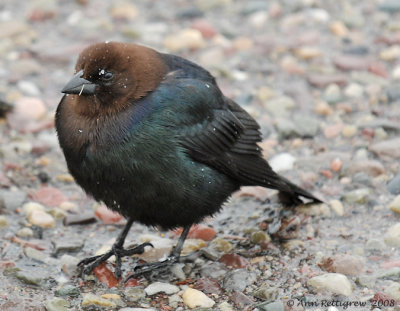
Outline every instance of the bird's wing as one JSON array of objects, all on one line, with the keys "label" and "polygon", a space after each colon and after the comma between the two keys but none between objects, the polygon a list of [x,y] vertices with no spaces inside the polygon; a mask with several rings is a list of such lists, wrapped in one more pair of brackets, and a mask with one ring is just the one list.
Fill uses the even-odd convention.
[{"label": "bird's wing", "polygon": [[191,112],[199,111],[197,121],[193,122],[195,116],[191,115],[191,124],[180,128],[181,137],[180,141],[186,152],[192,159],[206,164],[220,171],[236,180],[242,185],[258,185],[291,193],[291,188],[279,175],[275,173],[269,165],[262,157],[261,149],[257,143],[262,140],[258,123],[243,109],[233,101],[223,96],[217,88],[208,86],[208,93],[204,94],[205,89],[194,88],[192,83],[189,88],[191,92],[190,102]]}]

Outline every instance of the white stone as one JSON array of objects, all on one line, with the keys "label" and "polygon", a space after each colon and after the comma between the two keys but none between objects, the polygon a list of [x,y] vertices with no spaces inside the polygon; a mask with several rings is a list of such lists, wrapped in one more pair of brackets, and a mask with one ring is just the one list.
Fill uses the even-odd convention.
[{"label": "white stone", "polygon": [[33,210],[28,217],[28,221],[32,224],[43,228],[51,228],[55,227],[56,223],[54,217],[47,213],[43,211],[37,210]]},{"label": "white stone", "polygon": [[327,273],[322,275],[316,276],[308,280],[307,285],[312,287],[316,291],[327,290],[333,293],[347,296],[351,295],[353,290],[352,285],[346,276],[342,274],[336,273]]},{"label": "white stone", "polygon": [[333,211],[334,211],[336,215],[341,216],[345,215],[344,214],[344,208],[342,203],[338,200],[331,200],[330,202],[329,200],[329,205]]},{"label": "white stone", "polygon": [[27,202],[29,203],[25,203],[22,208],[26,215],[29,217],[33,211],[40,211],[44,212],[45,210],[44,206],[38,203],[34,202]]},{"label": "white stone", "polygon": [[201,307],[206,308],[210,308],[214,306],[215,302],[202,292],[198,290],[188,287],[185,291],[182,296],[184,304],[191,308]]},{"label": "white stone", "polygon": [[388,230],[384,237],[384,240],[387,245],[394,247],[399,247],[400,249],[400,223],[397,223],[388,229]]},{"label": "white stone", "polygon": [[21,80],[17,83],[17,86],[20,91],[26,95],[33,96],[40,96],[41,93],[38,87],[33,83],[29,81]]},{"label": "white stone", "polygon": [[149,296],[157,294],[162,292],[168,295],[171,295],[176,293],[179,291],[179,287],[176,286],[172,284],[160,282],[154,282],[146,287],[145,290],[146,294]]},{"label": "white stone", "polygon": [[394,200],[390,203],[389,204],[389,210],[390,208],[393,212],[400,213],[400,195],[396,196]]},{"label": "white stone", "polygon": [[288,153],[280,153],[282,154],[278,154],[273,157],[268,161],[270,165],[275,172],[279,172],[283,171],[292,170],[296,161],[295,157]]},{"label": "white stone", "polygon": [[344,90],[345,95],[351,98],[359,98],[363,95],[364,91],[362,86],[359,84],[355,83],[351,83],[350,85],[346,87],[345,92]]},{"label": "white stone", "polygon": [[384,292],[394,299],[398,301],[400,301],[400,283],[396,282],[394,282],[389,285],[389,286],[384,289]]}]

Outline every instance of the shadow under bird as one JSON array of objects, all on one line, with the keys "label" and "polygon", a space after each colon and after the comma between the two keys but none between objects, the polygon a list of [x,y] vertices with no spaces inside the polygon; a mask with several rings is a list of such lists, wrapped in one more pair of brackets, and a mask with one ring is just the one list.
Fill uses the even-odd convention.
[{"label": "shadow under bird", "polygon": [[133,222],[169,229],[179,227],[184,228],[177,244],[168,258],[164,262],[149,263],[136,266],[131,277],[164,267],[179,260],[182,247],[191,226],[204,218],[217,212],[230,195],[244,185],[256,185],[279,190],[287,203],[301,204],[301,196],[320,203],[318,198],[273,171],[267,161],[262,158],[261,148],[256,144],[262,140],[258,123],[236,103],[223,95],[214,78],[209,72],[192,62],[177,56],[161,53],[144,46],[114,42],[105,42],[92,45],[82,51],[76,65],[76,74],[61,91],[65,94],[59,104],[56,114],[56,128],[60,145],[65,156],[69,171],[81,187],[96,200],[102,201],[111,209],[120,213],[127,218],[127,223],[110,251],[103,255],[86,258],[80,264],[84,275],[113,255],[116,259],[115,275],[121,277],[121,257],[143,252],[149,242],[130,249],[123,248],[124,241]]}]

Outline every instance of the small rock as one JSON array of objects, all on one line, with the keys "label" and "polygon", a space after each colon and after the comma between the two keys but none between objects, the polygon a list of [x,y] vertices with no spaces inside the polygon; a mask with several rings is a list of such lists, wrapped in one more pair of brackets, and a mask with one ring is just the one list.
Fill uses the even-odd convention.
[{"label": "small rock", "polygon": [[85,212],[87,213],[77,214],[69,214],[64,218],[63,223],[66,226],[71,225],[75,225],[88,224],[96,222],[96,217],[95,217],[93,212]]},{"label": "small rock", "polygon": [[56,222],[53,216],[43,211],[37,210],[33,211],[32,211],[28,217],[28,221],[32,224],[43,228],[53,228],[56,226]]},{"label": "small rock", "polygon": [[125,1],[120,1],[118,2],[113,4],[113,5],[110,9],[110,15],[114,18],[112,19],[123,21],[127,21],[131,20],[135,18],[139,15],[139,11],[135,5],[129,2]]},{"label": "small rock", "polygon": [[33,83],[31,81],[19,80],[17,84],[18,89],[25,95],[30,96],[40,96],[41,92],[37,86]]},{"label": "small rock", "polygon": [[397,223],[389,228],[384,237],[384,239],[385,243],[389,246],[400,248],[400,223]]},{"label": "small rock", "polygon": [[70,310],[70,303],[66,300],[61,298],[57,298],[57,297],[46,301],[45,303],[45,307],[47,311],[66,311]]},{"label": "small rock", "polygon": [[40,275],[40,276],[36,273],[25,271],[18,271],[16,274],[16,278],[28,285],[31,285],[40,286],[43,279],[43,275]]},{"label": "small rock", "polygon": [[279,172],[288,170],[292,170],[296,161],[296,158],[289,153],[282,153],[274,156],[270,159],[269,158],[269,163],[274,171]]},{"label": "small rock", "polygon": [[243,269],[237,269],[227,273],[223,281],[223,287],[225,290],[232,291],[244,291],[249,285],[253,284],[256,280],[256,276],[255,274]]},{"label": "small rock", "polygon": [[143,288],[139,286],[135,286],[137,287],[129,287],[125,288],[124,292],[124,296],[126,297],[128,301],[133,302],[135,302],[145,298],[146,296],[146,294]]},{"label": "small rock", "polygon": [[12,113],[17,115],[23,119],[32,120],[38,120],[44,117],[47,111],[45,104],[40,99],[33,97],[23,97],[21,98],[15,102],[15,106],[13,111],[14,112]]},{"label": "small rock", "polygon": [[27,227],[25,227],[23,228],[18,231],[17,231],[16,235],[20,237],[33,237],[34,233],[32,229]]},{"label": "small rock", "polygon": [[233,248],[233,244],[228,241],[222,238],[214,238],[216,239],[212,240],[209,246],[209,248],[212,248],[222,253],[229,253]]},{"label": "small rock", "polygon": [[184,304],[191,308],[201,307],[204,308],[210,308],[214,306],[215,302],[210,298],[200,291],[192,288],[188,287],[185,291],[182,296]]},{"label": "small rock", "polygon": [[344,93],[347,97],[354,98],[361,98],[364,92],[364,91],[363,87],[359,84],[355,83],[352,83],[348,85],[345,90]]},{"label": "small rock", "polygon": [[151,296],[161,292],[167,293],[165,294],[169,295],[174,294],[178,292],[179,291],[179,287],[176,286],[168,283],[156,282],[154,282],[145,288],[145,291],[148,296]]},{"label": "small rock", "polygon": [[57,255],[61,253],[70,252],[74,252],[78,251],[83,248],[85,242],[85,238],[78,238],[70,237],[67,239],[63,238],[54,240],[52,240],[52,242],[54,246],[54,253]]},{"label": "small rock", "polygon": [[393,179],[389,181],[387,185],[387,189],[391,194],[396,195],[400,194],[400,173],[393,178]]},{"label": "small rock", "polygon": [[345,25],[340,21],[335,21],[330,24],[330,29],[333,34],[339,37],[344,37],[348,35],[349,31]]},{"label": "small rock", "polygon": [[227,268],[225,264],[218,262],[214,262],[212,263],[206,264],[201,267],[201,275],[205,277],[215,278],[217,279],[225,275],[226,275],[228,269]]},{"label": "small rock", "polygon": [[380,10],[385,11],[391,13],[395,13],[399,11],[400,11],[400,3],[396,0],[385,0],[381,2],[380,2],[378,7],[379,7]]},{"label": "small rock", "polygon": [[176,52],[187,49],[197,49],[201,48],[205,46],[205,42],[203,38],[202,34],[199,30],[193,29],[183,29],[182,31],[176,34],[171,35],[167,36],[164,40],[164,47],[168,50],[172,52]]},{"label": "small rock", "polygon": [[219,262],[221,262],[230,267],[235,268],[242,268],[246,267],[250,264],[248,260],[244,257],[234,253],[230,254],[225,254],[220,257]]},{"label": "small rock", "polygon": [[386,247],[383,241],[376,239],[369,239],[365,245],[365,249],[367,250],[374,251],[380,251],[384,249]]},{"label": "small rock", "polygon": [[389,103],[390,102],[395,102],[399,100],[400,98],[400,86],[397,82],[397,84],[390,85],[386,90],[387,95]]},{"label": "small rock", "polygon": [[293,116],[293,121],[295,125],[296,132],[298,136],[306,138],[313,137],[316,135],[319,128],[319,121],[309,116],[299,114],[295,114],[294,118]]},{"label": "small rock", "polygon": [[33,194],[32,197],[35,200],[45,205],[50,207],[54,207],[59,206],[62,202],[67,201],[67,199],[64,195],[59,189],[51,187],[45,186],[44,186]]},{"label": "small rock", "polygon": [[276,116],[282,115],[286,114],[295,107],[295,103],[294,103],[293,99],[287,96],[282,96],[280,97],[272,98],[264,103],[264,107],[271,113]]},{"label": "small rock", "polygon": [[78,267],[77,266],[80,260],[77,258],[73,256],[66,254],[65,254],[61,256],[60,261],[62,269],[62,270],[66,275],[70,276],[75,275]]},{"label": "small rock", "polygon": [[67,174],[60,174],[56,176],[56,179],[63,182],[67,183],[71,183],[75,181],[73,177],[71,176],[73,175]]},{"label": "small rock", "polygon": [[283,118],[279,118],[276,123],[275,126],[278,133],[281,138],[285,139],[295,137],[297,136],[295,125],[291,120]]},{"label": "small rock", "polygon": [[168,297],[168,302],[169,306],[170,306],[175,309],[177,309],[177,308],[179,304],[179,303],[183,302],[182,298],[177,294],[175,294]]},{"label": "small rock", "polygon": [[117,307],[116,303],[111,300],[105,299],[99,296],[89,293],[84,293],[86,294],[82,294],[83,298],[81,304],[83,307],[91,305],[101,307],[111,308],[115,308]]},{"label": "small rock", "polygon": [[234,311],[234,307],[226,301],[223,302],[218,305],[219,311]]},{"label": "small rock", "polygon": [[400,158],[400,138],[393,138],[395,139],[391,139],[384,141],[380,142],[370,145],[369,150],[376,154],[378,157],[386,156],[394,158]]},{"label": "small rock", "polygon": [[336,103],[342,100],[343,98],[343,96],[340,89],[338,85],[334,83],[328,85],[323,94],[323,97],[326,102],[331,104]]},{"label": "small rock", "polygon": [[365,204],[368,200],[368,198],[370,194],[370,190],[367,188],[360,188],[362,189],[357,189],[346,193],[346,194],[343,195],[343,199],[347,202],[350,203],[354,203]]},{"label": "small rock", "polygon": [[285,310],[284,305],[282,301],[275,301],[264,305],[262,305],[259,307],[261,310],[268,311],[283,311]]},{"label": "small rock", "polygon": [[25,255],[30,258],[43,263],[46,262],[46,257],[47,257],[43,252],[33,248],[29,247],[25,247],[24,250]]},{"label": "small rock", "polygon": [[345,125],[342,130],[342,133],[343,137],[349,138],[354,136],[357,132],[357,127],[353,125]]},{"label": "small rock", "polygon": [[240,310],[245,310],[247,306],[252,305],[256,302],[251,298],[241,292],[237,291],[234,291],[232,295],[231,294],[230,299],[239,309]]},{"label": "small rock", "polygon": [[394,200],[390,203],[389,202],[388,208],[392,210],[393,212],[400,213],[400,195],[396,196]]},{"label": "small rock", "polygon": [[23,205],[22,208],[24,212],[29,218],[32,213],[32,212],[37,211],[45,212],[45,210],[44,206],[38,203],[34,202],[28,202]]},{"label": "small rock", "polygon": [[341,254],[339,255],[335,255],[332,257],[333,263],[333,270],[334,272],[343,274],[348,275],[358,275],[362,273],[364,269],[365,263],[365,259],[361,257],[345,254]]},{"label": "small rock", "polygon": [[340,69],[345,70],[367,70],[370,62],[371,61],[367,58],[354,55],[346,54],[348,55],[342,55],[338,56],[333,59],[334,64]]},{"label": "small rock", "polygon": [[8,227],[9,224],[7,219],[4,215],[0,215],[0,229],[2,229],[6,227]]},{"label": "small rock", "polygon": [[341,132],[344,126],[342,125],[344,124],[338,123],[340,124],[336,124],[325,126],[323,129],[324,136],[329,139],[331,139],[337,137]]},{"label": "small rock", "polygon": [[279,295],[279,291],[278,288],[274,287],[262,286],[254,292],[253,295],[254,296],[263,300],[269,301],[273,301],[277,299]]},{"label": "small rock", "polygon": [[328,202],[331,209],[335,212],[335,214],[339,216],[343,216],[344,214],[344,208],[342,203],[338,200],[332,200]]},{"label": "small rock", "polygon": [[218,281],[214,279],[210,278],[203,277],[199,279],[198,279],[195,284],[195,288],[207,294],[214,294],[219,295],[223,292],[222,291]]},{"label": "small rock", "polygon": [[323,290],[327,290],[333,293],[348,296],[353,292],[352,286],[350,282],[346,276],[342,274],[336,273],[329,273],[317,276],[312,278],[307,281],[307,285],[313,287],[314,290],[318,291]]},{"label": "small rock", "polygon": [[184,256],[190,254],[199,250],[207,246],[206,242],[204,240],[200,239],[186,239],[183,246],[181,254],[182,255]]},{"label": "small rock", "polygon": [[67,215],[65,211],[59,208],[56,207],[49,210],[49,214],[53,216],[55,219],[59,220],[65,218]]},{"label": "small rock", "polygon": [[320,57],[321,55],[322,57],[322,52],[319,48],[315,47],[308,46],[304,46],[295,50],[295,55],[300,58],[307,60]]},{"label": "small rock", "polygon": [[384,289],[384,292],[390,296],[392,298],[397,301],[400,301],[400,283],[396,282],[394,282],[389,285],[389,286]]},{"label": "small rock", "polygon": [[389,61],[393,61],[400,58],[400,46],[396,45],[395,45],[381,51],[379,55],[382,60]]},{"label": "small rock", "polygon": [[315,105],[314,109],[313,109],[316,114],[324,116],[328,116],[332,114],[333,112],[333,110],[328,103],[324,101],[320,101]]},{"label": "small rock", "polygon": [[256,231],[251,234],[250,241],[255,244],[266,243],[270,242],[271,241],[271,237],[269,235],[262,231]]},{"label": "small rock", "polygon": [[55,295],[57,296],[66,297],[76,297],[80,295],[80,291],[78,287],[73,286],[73,285],[66,284],[64,285],[55,291]]},{"label": "small rock", "polygon": [[358,173],[364,173],[368,176],[370,176],[375,177],[385,173],[385,168],[383,164],[379,161],[375,160],[366,160],[358,159],[355,161],[353,161],[348,169],[348,173],[352,175],[354,175]]},{"label": "small rock", "polygon": [[381,271],[377,272],[375,276],[380,279],[398,280],[400,276],[400,267],[395,267]]}]

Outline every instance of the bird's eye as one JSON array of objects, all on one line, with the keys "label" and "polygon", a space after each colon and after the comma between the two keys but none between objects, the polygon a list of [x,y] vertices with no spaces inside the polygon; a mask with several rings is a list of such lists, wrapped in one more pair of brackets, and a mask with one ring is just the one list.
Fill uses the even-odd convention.
[{"label": "bird's eye", "polygon": [[114,75],[112,72],[108,71],[106,72],[102,75],[102,79],[106,81],[108,81],[112,79]]}]

